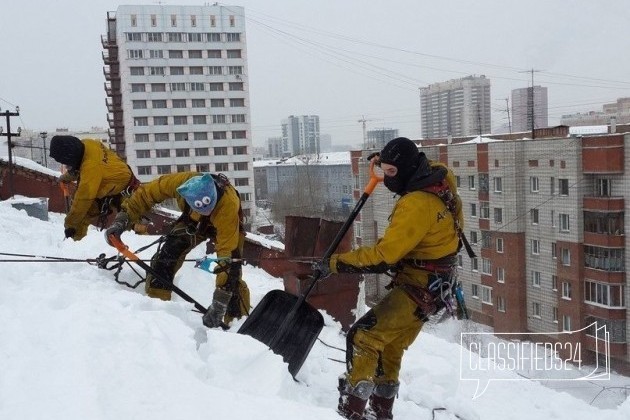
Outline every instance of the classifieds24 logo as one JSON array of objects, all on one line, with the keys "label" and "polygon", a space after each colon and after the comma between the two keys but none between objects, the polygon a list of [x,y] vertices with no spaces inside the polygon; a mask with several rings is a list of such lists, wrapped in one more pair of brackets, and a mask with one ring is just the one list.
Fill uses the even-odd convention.
[{"label": "classifieds24 logo", "polygon": [[[550,381],[610,380],[610,337],[606,326],[595,322],[580,330],[548,333],[513,333],[467,332],[461,333],[460,366],[460,379],[466,381],[476,381],[477,385],[473,400],[479,397],[488,389],[490,382],[497,381],[541,380]],[[592,364],[583,363],[586,350],[579,338],[585,332],[589,343],[589,350],[595,353]]]}]

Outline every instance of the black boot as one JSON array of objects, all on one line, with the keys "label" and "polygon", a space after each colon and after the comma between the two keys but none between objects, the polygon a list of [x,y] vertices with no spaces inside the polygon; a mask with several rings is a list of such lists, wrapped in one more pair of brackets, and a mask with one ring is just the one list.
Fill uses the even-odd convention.
[{"label": "black boot", "polygon": [[389,420],[393,419],[393,415],[392,411],[394,403],[399,387],[399,383],[395,383],[385,383],[376,385],[369,399],[370,410],[376,420]]},{"label": "black boot", "polygon": [[345,418],[351,420],[365,420],[364,413],[368,398],[371,394],[374,387],[374,383],[367,381],[360,381],[353,387],[346,379],[344,375],[339,378],[339,384],[338,389],[340,393],[339,402],[337,412]]}]

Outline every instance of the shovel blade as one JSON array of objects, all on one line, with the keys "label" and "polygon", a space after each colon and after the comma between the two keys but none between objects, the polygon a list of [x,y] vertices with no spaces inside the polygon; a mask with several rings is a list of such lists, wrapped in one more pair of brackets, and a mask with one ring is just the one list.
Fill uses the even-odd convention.
[{"label": "shovel blade", "polygon": [[[282,356],[284,361],[289,364],[288,368],[293,377],[298,373],[323,327],[324,323],[322,315],[313,307],[305,301],[298,307],[294,308],[299,298],[296,296],[280,290],[273,290],[265,295],[240,328],[237,333],[248,335],[270,347],[273,352]],[[283,322],[291,315],[286,333],[279,337],[275,336]]]}]

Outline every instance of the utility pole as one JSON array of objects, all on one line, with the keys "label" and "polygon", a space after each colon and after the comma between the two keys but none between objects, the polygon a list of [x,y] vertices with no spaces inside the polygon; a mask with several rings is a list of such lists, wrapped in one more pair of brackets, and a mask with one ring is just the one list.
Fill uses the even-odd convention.
[{"label": "utility pole", "polygon": [[366,122],[370,121],[372,120],[369,120],[365,119],[365,116],[361,116],[363,117],[357,121],[361,123],[362,123],[363,137],[363,146],[364,148],[368,148],[367,141],[366,126]]},{"label": "utility pole", "polygon": [[12,197],[14,194],[13,179],[13,173],[12,150],[13,146],[11,142],[11,137],[19,137],[21,133],[21,128],[18,128],[17,133],[12,133],[10,125],[10,117],[15,116],[19,116],[19,107],[16,107],[16,111],[14,112],[7,111],[0,113],[0,116],[4,115],[6,119],[7,132],[4,133],[1,126],[0,129],[0,136],[7,137],[8,159],[9,181],[9,197]]},{"label": "utility pole", "polygon": [[510,115],[509,102],[509,98],[505,98],[506,104],[506,108],[508,121],[509,133],[512,134],[512,129]]},{"label": "utility pole", "polygon": [[534,108],[535,110],[534,103],[534,72],[539,72],[542,70],[535,70],[533,67],[531,70],[525,71],[521,71],[521,73],[527,72],[531,72],[531,90],[528,91],[529,95],[528,96],[529,113],[531,118],[530,122],[531,126],[532,139],[535,139],[535,125]]},{"label": "utility pole", "polygon": [[47,167],[47,155],[46,144],[47,132],[40,132],[40,135],[43,140],[43,158],[44,166]]}]

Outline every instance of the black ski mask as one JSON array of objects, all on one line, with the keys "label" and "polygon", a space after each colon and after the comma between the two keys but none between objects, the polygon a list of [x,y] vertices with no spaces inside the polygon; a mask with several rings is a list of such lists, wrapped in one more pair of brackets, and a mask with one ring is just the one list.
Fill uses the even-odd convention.
[{"label": "black ski mask", "polygon": [[420,154],[418,150],[417,145],[407,138],[400,137],[389,141],[380,153],[380,162],[392,165],[397,168],[397,173],[394,177],[385,176],[383,181],[385,186],[391,191],[397,194],[403,194],[409,180],[419,167],[420,161]]},{"label": "black ski mask", "polygon": [[74,170],[78,170],[82,162],[84,151],[84,145],[77,137],[61,135],[63,136],[55,136],[51,139],[50,150],[50,156],[58,162]]}]

